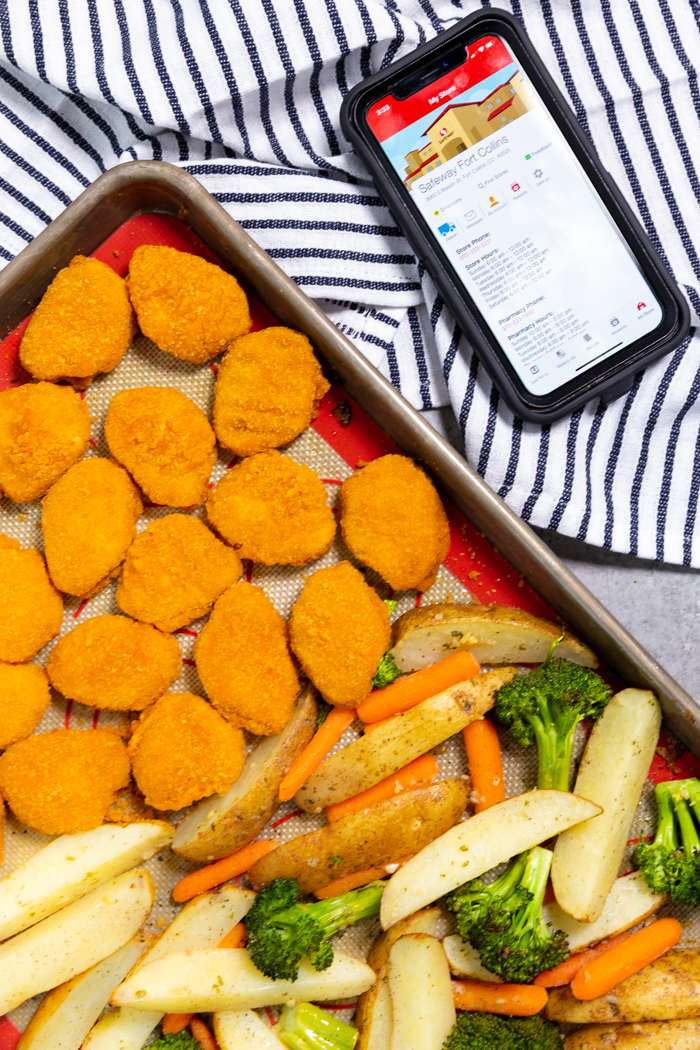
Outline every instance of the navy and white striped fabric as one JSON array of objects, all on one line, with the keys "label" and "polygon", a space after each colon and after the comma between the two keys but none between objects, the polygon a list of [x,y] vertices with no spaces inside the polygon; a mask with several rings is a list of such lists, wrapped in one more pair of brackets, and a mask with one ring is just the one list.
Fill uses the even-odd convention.
[{"label": "navy and white striped fabric", "polygon": [[[523,519],[615,550],[687,565],[700,566],[700,340],[698,336],[639,376],[629,394],[608,406],[594,402],[554,425],[541,427],[514,420],[461,336],[428,275],[423,272],[338,127],[339,106],[349,88],[481,6],[477,0],[0,0],[0,261],[10,260],[101,172],[130,158],[165,159],[192,172],[419,410],[451,405],[461,427],[469,460]],[[691,0],[502,0],[522,22],[591,139],[690,302],[694,326],[700,311],[700,2]]]}]

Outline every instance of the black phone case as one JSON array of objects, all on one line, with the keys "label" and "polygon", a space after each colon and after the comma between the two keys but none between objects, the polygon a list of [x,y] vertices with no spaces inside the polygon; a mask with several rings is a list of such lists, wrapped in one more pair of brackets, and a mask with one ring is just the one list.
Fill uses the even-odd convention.
[{"label": "black phone case", "polygon": [[[687,337],[690,321],[687,303],[612,178],[602,166],[593,147],[518,21],[505,11],[492,9],[473,14],[400,60],[354,87],[343,101],[340,117],[342,130],[366,164],[380,192],[419,259],[423,261],[450,309],[510,408],[518,417],[532,422],[545,423],[555,421],[594,398],[610,401],[628,391],[640,370],[677,347]],[[622,350],[619,361],[611,358],[542,398],[531,394],[520,381],[475,303],[460,283],[445,257],[433,245],[432,233],[367,125],[366,115],[370,106],[391,91],[396,82],[425,66],[439,53],[488,33],[502,37],[533,84],[600,197],[663,308],[663,320],[658,329]]]}]

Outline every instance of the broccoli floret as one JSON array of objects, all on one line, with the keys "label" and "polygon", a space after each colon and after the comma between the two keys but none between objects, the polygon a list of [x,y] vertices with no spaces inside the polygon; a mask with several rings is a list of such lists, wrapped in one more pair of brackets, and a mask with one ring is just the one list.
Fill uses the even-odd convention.
[{"label": "broccoli floret", "polygon": [[700,781],[695,778],[658,784],[655,789],[658,811],[657,835],[651,843],[640,842],[633,855],[633,863],[640,871],[647,884],[654,892],[668,894],[674,900],[688,904],[700,904],[700,839],[697,820],[700,814],[696,807],[700,804]]},{"label": "broccoli floret", "polygon": [[149,1050],[201,1050],[201,1045],[191,1034],[187,1029],[185,1029],[176,1034],[168,1034],[163,1036],[149,1045]]},{"label": "broccoli floret", "polygon": [[353,1050],[359,1036],[357,1029],[338,1020],[329,1013],[310,1003],[300,1003],[292,1007],[284,1006],[274,1034],[291,1050]]},{"label": "broccoli floret", "polygon": [[334,955],[330,939],[342,929],[366,918],[375,917],[379,912],[384,883],[376,882],[338,897],[310,904],[299,902],[302,896],[297,879],[278,878],[272,881],[256,898],[245,919],[248,949],[252,960],[259,970],[272,979],[296,980],[302,958],[307,957],[316,971],[324,970],[331,965]]},{"label": "broccoli floret", "polygon": [[563,659],[555,659],[524,675],[518,675],[499,689],[496,694],[494,711],[498,720],[507,727],[517,742],[526,747],[536,743],[538,750],[538,785],[540,789],[551,788],[568,791],[573,743],[576,726],[584,718],[599,718],[611,697],[611,689],[595,672]]},{"label": "broccoli floret", "polygon": [[372,680],[372,683],[375,688],[384,689],[403,673],[397,666],[392,653],[387,651],[381,659],[375,675]]},{"label": "broccoli floret", "polygon": [[455,915],[457,932],[476,949],[485,968],[509,982],[524,983],[532,981],[538,974],[563,962],[570,954],[566,935],[561,931],[551,931],[542,914],[542,905],[552,860],[552,852],[536,846],[519,856],[496,882],[488,886],[478,880],[473,880],[449,894],[445,904]]},{"label": "broccoli floret", "polygon": [[520,1018],[468,1011],[460,1016],[444,1044],[444,1050],[563,1050],[564,1042],[563,1036],[557,1025],[538,1016]]}]

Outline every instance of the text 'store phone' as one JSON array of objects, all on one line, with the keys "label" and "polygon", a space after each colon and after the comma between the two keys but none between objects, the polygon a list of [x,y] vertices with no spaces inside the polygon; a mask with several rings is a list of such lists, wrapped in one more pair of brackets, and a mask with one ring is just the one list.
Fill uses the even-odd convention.
[{"label": "text 'store phone'", "polygon": [[603,170],[593,148],[514,17],[493,9],[470,17],[352,90],[340,112],[343,129],[367,164],[388,205],[513,412],[538,423],[555,420],[596,396],[609,400],[630,388],[637,371],[680,344],[690,326],[686,303],[610,176]]}]

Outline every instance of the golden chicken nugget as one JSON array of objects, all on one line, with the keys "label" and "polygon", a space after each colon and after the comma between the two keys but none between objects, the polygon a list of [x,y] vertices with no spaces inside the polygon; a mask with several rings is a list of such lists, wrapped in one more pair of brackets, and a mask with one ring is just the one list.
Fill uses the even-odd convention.
[{"label": "golden chicken nugget", "polygon": [[186,396],[174,388],[151,386],[121,391],[111,399],[105,422],[105,436],[112,454],[130,473],[152,503],[181,508],[198,506],[204,502],[207,492],[207,485],[216,457],[214,432],[205,414]]},{"label": "golden chicken nugget", "polygon": [[241,581],[226,591],[216,602],[210,618],[196,640],[194,654],[198,672],[207,695],[216,709],[232,724],[260,735],[272,735],[280,732],[290,720],[299,688],[299,681],[288,649],[285,623],[261,588]]},{"label": "golden chicken nugget", "polygon": [[433,484],[424,472],[409,458],[394,454],[381,457],[371,462],[345,481],[340,490],[339,517],[342,536],[349,549],[361,563],[375,569],[394,590],[416,589],[423,592],[435,582],[439,566],[448,553],[450,542],[449,525],[445,511]]},{"label": "golden chicken nugget", "polygon": [[134,777],[148,804],[160,810],[176,810],[209,795],[226,791],[241,773],[245,760],[245,744],[243,732],[233,727],[201,697],[190,693],[176,694],[169,692],[143,713],[128,746]]},{"label": "golden chicken nugget", "polygon": [[42,502],[42,525],[47,566],[54,586],[60,591],[81,598],[89,597],[103,589],[117,573],[136,534],[136,523],[143,509],[139,492],[126,471],[113,461],[101,458],[89,458],[73,466],[49,491]]},{"label": "golden chicken nugget", "polygon": [[162,631],[171,632],[206,614],[216,600],[241,574],[242,565],[237,553],[214,536],[210,530],[197,519],[183,514],[172,514],[153,522],[138,535],[127,554],[116,595],[117,604],[129,616],[153,624]]},{"label": "golden chicken nugget", "polygon": [[132,303],[136,311],[141,331],[162,350],[184,360],[195,363],[204,363],[224,350],[228,343],[251,330],[251,319],[246,295],[236,279],[219,267],[197,256],[164,246],[142,245],[135,250],[131,260],[127,284]]},{"label": "golden chicken nugget", "polygon": [[269,450],[247,458],[228,471],[210,493],[207,502],[208,519],[217,532],[245,558],[268,565],[281,564],[301,566],[326,554],[332,545],[336,529],[334,516],[328,504],[326,491],[318,475],[311,469],[274,450]]},{"label": "golden chicken nugget", "polygon": [[76,462],[84,455],[90,436],[90,418],[88,408],[74,389],[41,382],[37,384],[28,384],[0,392],[0,487],[11,500],[20,503],[30,502],[40,497]]},{"label": "golden chicken nugget", "polygon": [[121,361],[136,333],[136,320],[128,295],[125,281],[108,265],[95,259],[77,255],[52,281],[32,317],[21,342],[19,354],[22,366],[36,378],[53,382],[62,379],[77,380],[76,385],[84,387],[99,373],[110,372]]},{"label": "golden chicken nugget", "polygon": [[182,658],[176,638],[159,631],[153,626],[116,615],[104,615],[92,618],[77,626],[57,642],[45,667],[51,684],[66,697],[91,707],[114,711],[143,709],[163,695],[182,670]]},{"label": "golden chicken nugget", "polygon": [[38,725],[50,703],[49,681],[44,670],[36,664],[10,664],[0,662],[0,749],[3,749],[31,735]]},{"label": "golden chicken nugget", "polygon": [[288,623],[291,648],[309,678],[328,702],[339,707],[353,708],[363,701],[372,689],[372,681],[381,658],[389,647],[391,632],[387,607],[372,588],[366,583],[362,574],[346,560],[333,566],[319,570],[308,578],[301,595],[294,606]]},{"label": "golden chicken nugget", "polygon": [[318,414],[318,404],[331,385],[323,376],[309,340],[302,333],[283,327],[272,327],[238,338],[229,348],[220,366],[215,387],[213,422],[219,442],[240,456],[248,456],[261,451],[286,445],[302,432]]},{"label": "golden chicken nugget", "polygon": [[7,537],[0,537],[0,660],[10,663],[23,663],[30,659],[52,638],[59,632],[63,619],[63,600],[49,579],[43,556],[36,550],[24,549],[6,544]]},{"label": "golden chicken nugget", "polygon": [[128,754],[125,746],[114,731],[100,728],[84,730],[61,729],[34,735],[11,746],[0,758],[0,792],[17,818],[35,830],[49,835],[78,833],[100,825],[118,790],[128,784],[130,775]]}]

